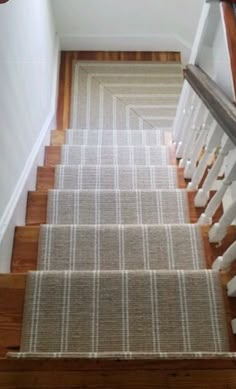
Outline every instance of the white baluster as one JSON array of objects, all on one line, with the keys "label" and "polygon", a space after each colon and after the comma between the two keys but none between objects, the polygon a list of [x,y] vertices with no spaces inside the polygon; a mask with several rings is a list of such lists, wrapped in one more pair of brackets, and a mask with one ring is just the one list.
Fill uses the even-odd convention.
[{"label": "white baluster", "polygon": [[193,143],[194,145],[189,151],[190,156],[185,158],[180,161],[179,166],[181,167],[185,167],[184,172],[184,178],[188,179],[192,178],[193,173],[195,169],[198,158],[201,151],[205,142],[207,136],[207,132],[208,128],[206,127],[205,123],[203,123],[198,132],[197,130],[195,136]]},{"label": "white baluster", "polygon": [[233,263],[236,259],[236,240],[225,252],[222,256],[217,257],[212,266],[212,269],[215,270],[226,270],[230,268]]},{"label": "white baluster", "polygon": [[198,221],[198,224],[211,224],[212,222],[212,218],[220,205],[223,198],[228,188],[231,184],[231,181],[225,180],[222,181],[222,185],[221,187],[212,198],[209,203],[207,207],[200,217]]},{"label": "white baluster", "polygon": [[234,147],[233,143],[231,142],[229,138],[225,135],[223,140],[223,144],[218,156],[213,166],[210,170],[205,181],[204,182],[203,187],[199,189],[195,197],[194,202],[195,207],[204,207],[209,199],[210,191],[220,172],[225,158],[229,151],[233,149]]},{"label": "white baluster", "polygon": [[218,222],[213,225],[208,234],[209,238],[209,241],[213,243],[221,242],[222,240],[226,235],[228,226],[233,222],[236,217],[236,202],[235,202],[230,205],[230,206],[222,216]]},{"label": "white baluster", "polygon": [[236,276],[235,276],[228,282],[227,287],[227,293],[229,297],[236,297]]},{"label": "white baluster", "polygon": [[219,145],[222,137],[223,135],[222,130],[215,122],[215,127],[213,132],[211,136],[210,137],[207,147],[206,147],[203,155],[193,175],[192,180],[188,185],[187,188],[189,190],[196,190],[201,180],[202,179],[206,169],[209,161],[215,148],[215,147]]},{"label": "white baluster", "polygon": [[236,334],[236,319],[232,319],[234,320],[231,320],[231,325],[233,334]]},{"label": "white baluster", "polygon": [[184,172],[184,177],[187,179],[191,179],[194,173],[199,156],[200,153],[203,147],[206,143],[206,138],[214,123],[213,117],[211,115],[207,109],[203,108],[202,115],[203,113],[203,122],[201,126],[200,125],[199,130],[196,134],[195,138],[193,138],[193,141],[192,146],[185,150],[184,153],[183,160],[180,161],[180,167],[185,167]]},{"label": "white baluster", "polygon": [[223,198],[228,188],[232,183],[234,181],[236,181],[236,162],[234,162],[230,168],[225,179],[222,181],[222,185],[221,187],[216,193],[210,201],[207,206],[207,207],[204,212],[200,217],[198,221],[198,224],[211,224],[212,222],[212,218],[216,211],[220,205]]},{"label": "white baluster", "polygon": [[203,117],[205,117],[204,113],[207,109],[203,108],[203,104],[199,103],[195,108],[193,116],[192,125],[189,130],[186,134],[185,141],[181,142],[182,146],[181,153],[182,157],[179,164],[180,167],[185,167],[190,154],[194,146],[193,146],[196,141],[197,135],[199,132],[203,123]]},{"label": "white baluster", "polygon": [[181,137],[181,133],[183,124],[185,107],[187,107],[187,101],[188,101],[191,90],[191,88],[189,84],[185,79],[184,82],[179,101],[176,114],[173,125],[173,143],[176,145],[179,141]]},{"label": "white baluster", "polygon": [[[176,137],[176,150],[180,150],[182,148],[182,144],[183,140],[185,137],[187,132],[191,125],[191,119],[192,113],[194,110],[194,101],[196,97],[196,95],[192,89],[191,89],[189,93],[190,95],[186,105],[183,110],[183,119],[181,125],[181,129],[179,129],[178,134]],[[181,154],[176,152],[176,158],[181,158],[182,156]]]},{"label": "white baluster", "polygon": [[186,127],[184,132],[177,146],[176,151],[176,158],[180,159],[183,155],[184,149],[186,148],[186,144],[189,140],[189,138],[192,138],[192,134],[194,129],[194,123],[196,123],[198,117],[200,124],[201,122],[201,117],[199,114],[199,110],[202,103],[200,104],[198,96],[194,93],[192,101],[192,104],[189,109],[187,114],[188,116],[188,120],[186,123]]}]

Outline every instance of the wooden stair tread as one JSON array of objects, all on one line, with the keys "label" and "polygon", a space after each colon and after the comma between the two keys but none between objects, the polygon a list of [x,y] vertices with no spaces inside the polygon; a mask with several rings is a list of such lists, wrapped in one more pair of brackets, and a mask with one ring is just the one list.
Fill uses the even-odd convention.
[{"label": "wooden stair tread", "polygon": [[[46,191],[54,188],[55,176],[55,167],[51,166],[38,167],[37,174],[36,191]],[[181,190],[182,189],[186,188],[186,181],[183,176],[183,168],[177,168],[177,174],[178,186]]]},{"label": "wooden stair tread", "polygon": [[[54,166],[60,164],[61,156],[61,146],[46,146],[45,149],[45,155],[44,162],[45,166]],[[170,152],[170,157],[171,165],[175,166],[177,164],[175,154],[175,147],[173,146],[169,146]]]},{"label": "wooden stair tread", "polygon": [[[8,351],[15,351],[19,350],[23,316],[24,298],[26,283],[26,274],[20,273],[22,274],[1,274],[0,277],[0,331],[1,335],[0,340],[0,357],[3,358]],[[226,318],[230,332],[230,324],[232,317],[236,317],[236,305],[234,299],[226,298],[226,285],[229,280],[236,272],[226,273],[221,273],[222,288],[225,295],[226,305]],[[231,334],[230,342],[232,351],[236,351],[236,338]],[[189,363],[195,364],[194,360]],[[153,360],[151,364],[156,364]],[[92,365],[94,362],[90,361]],[[135,361],[133,361],[134,365]]]},{"label": "wooden stair tread", "polygon": [[[28,197],[27,209],[26,222],[27,225],[34,225],[45,224],[46,222],[47,205],[48,193],[41,191],[36,191],[32,192],[29,192]],[[195,208],[193,204],[194,197],[196,193],[197,192],[193,191],[187,192],[189,207],[190,223],[196,223],[204,210],[204,208]],[[213,222],[217,222],[223,213],[223,208],[221,204],[213,218]],[[215,192],[211,192],[211,198]]]},{"label": "wooden stair tread", "polygon": [[[12,260],[12,264],[11,271],[14,273],[23,273],[32,270],[36,270],[37,262],[37,257],[39,237],[40,226],[22,226],[16,228],[13,249]],[[236,226],[230,226],[226,237],[223,242],[221,246],[214,244],[210,244],[208,238],[208,232],[211,226],[201,226],[202,235],[204,244],[205,255],[206,261],[206,267],[210,269],[213,262],[218,256],[222,255],[229,246],[234,242],[236,233]]]}]

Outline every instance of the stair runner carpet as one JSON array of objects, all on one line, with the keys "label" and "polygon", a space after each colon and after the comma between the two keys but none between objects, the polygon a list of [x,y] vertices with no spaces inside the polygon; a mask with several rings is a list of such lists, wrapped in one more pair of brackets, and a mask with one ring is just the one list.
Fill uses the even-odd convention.
[{"label": "stair runner carpet", "polygon": [[26,357],[32,355],[36,357],[64,356],[68,353],[78,357],[107,357],[118,356],[122,358],[132,357],[155,358],[160,356],[164,353],[175,353],[183,356],[190,353],[201,352],[210,354],[229,350],[227,331],[225,326],[221,288],[218,273],[204,271],[125,271],[75,272],[31,272],[28,277],[22,337],[21,356]]},{"label": "stair runner carpet", "polygon": [[102,146],[156,146],[165,145],[165,135],[163,131],[155,129],[156,130],[127,130],[123,131],[109,130],[75,130],[71,129],[66,131],[65,143],[69,145]]},{"label": "stair runner carpet", "polygon": [[81,270],[85,271],[90,270],[127,270],[186,269],[204,269],[204,259],[203,248],[199,226],[190,224],[180,225],[137,225],[133,226],[121,225],[90,226],[70,225],[52,225],[42,225],[40,231],[38,265],[39,270]]},{"label": "stair runner carpet", "polygon": [[189,220],[187,195],[185,191],[179,190],[133,191],[87,190],[49,190],[48,195],[47,224],[91,224],[95,225],[100,224],[180,224],[187,223]]},{"label": "stair runner carpet", "polygon": [[71,129],[66,131],[65,144],[62,148],[60,164],[55,170],[55,189],[48,192],[47,225],[41,226],[38,257],[38,271],[28,274],[21,348],[19,353],[9,353],[9,357],[20,358],[60,357],[97,358],[199,358],[236,357],[236,354],[230,352],[220,278],[217,272],[204,270],[205,264],[203,244],[199,226],[189,224],[188,204],[186,191],[178,189],[176,166],[171,166],[171,148],[166,141],[169,136],[182,83],[181,66],[177,64],[109,63],[87,62],[75,62],[72,94]]},{"label": "stair runner carpet", "polygon": [[61,149],[61,164],[66,165],[75,165],[79,164],[96,165],[167,165],[171,165],[171,149],[167,146],[154,146],[156,147],[148,146],[76,146],[64,145]]},{"label": "stair runner carpet", "polygon": [[55,189],[101,190],[137,190],[168,189],[178,189],[177,174],[177,169],[173,166],[140,166],[134,165],[130,166],[112,165],[71,165],[73,166],[57,165],[55,171]]}]

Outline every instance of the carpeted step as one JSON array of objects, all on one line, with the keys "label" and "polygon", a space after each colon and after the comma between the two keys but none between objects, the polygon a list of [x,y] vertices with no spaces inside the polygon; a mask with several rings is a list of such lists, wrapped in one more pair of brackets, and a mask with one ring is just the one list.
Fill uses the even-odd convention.
[{"label": "carpeted step", "polygon": [[48,195],[47,224],[114,224],[181,224],[189,222],[188,202],[186,191],[182,190],[133,191],[114,191],[64,190],[49,190]]},{"label": "carpeted step", "polygon": [[182,87],[183,80],[182,73],[182,65],[171,64],[129,63],[124,63],[117,66],[112,63],[98,63],[94,64],[82,62],[76,62],[74,65],[74,70],[72,96],[71,127],[76,128],[82,128],[95,129],[99,128],[110,129],[149,129],[155,127],[171,127],[173,122],[179,97]]},{"label": "carpeted step", "polygon": [[165,146],[155,146],[157,147],[148,146],[79,146],[63,145],[61,149],[61,165],[78,165],[82,164],[93,165],[165,165],[171,165],[171,156],[172,148]]},{"label": "carpeted step", "polygon": [[97,189],[102,190],[106,189],[111,190],[115,189],[122,190],[129,190],[170,189],[174,189],[178,188],[177,173],[177,168],[173,166],[124,166],[118,165],[114,166],[102,165],[93,166],[85,165],[72,165],[74,166],[57,165],[55,171],[55,189],[74,189],[93,190]]},{"label": "carpeted step", "polygon": [[102,129],[94,130],[82,130],[70,129],[65,132],[65,143],[71,145],[92,145],[115,146],[139,146],[143,145],[150,146],[165,145],[165,135],[164,131],[156,129],[152,130],[126,130],[122,131],[110,130],[100,130]]},{"label": "carpeted step", "polygon": [[111,358],[168,358],[168,353],[178,355],[182,358],[191,356],[195,353],[220,353],[229,351],[229,344],[225,319],[224,306],[219,273],[210,271],[137,271],[71,272],[30,272],[28,276],[25,300],[24,317],[21,346],[21,353],[9,354],[18,357],[57,357],[70,356],[90,358],[98,357]]},{"label": "carpeted step", "polygon": [[135,226],[107,225],[103,226],[55,225],[41,225],[40,230],[38,261],[38,270],[122,270],[173,269],[196,270],[205,268],[203,245],[200,228],[198,225],[185,224],[187,225],[151,225]]}]

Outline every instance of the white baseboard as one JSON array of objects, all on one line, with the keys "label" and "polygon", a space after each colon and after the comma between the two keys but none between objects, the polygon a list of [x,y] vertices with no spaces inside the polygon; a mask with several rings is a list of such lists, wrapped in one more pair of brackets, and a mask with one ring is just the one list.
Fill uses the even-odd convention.
[{"label": "white baseboard", "polygon": [[58,88],[59,66],[59,51],[60,47],[58,38],[57,37],[55,48],[54,70],[53,71],[54,76],[50,110],[33,148],[28,158],[24,168],[6,208],[4,213],[0,221],[0,272],[10,272],[12,250],[15,226],[25,225],[26,206],[28,191],[35,189],[37,171],[37,167],[43,164],[44,158],[44,151],[45,145],[49,144],[50,140],[50,131],[55,126],[56,122],[57,92]]},{"label": "white baseboard", "polygon": [[187,63],[191,50],[191,44],[182,40],[179,36],[168,34],[149,34],[140,36],[134,35],[127,36],[113,35],[109,36],[87,35],[88,36],[80,35],[63,35],[60,37],[62,50],[88,50],[94,51],[98,50],[105,51],[180,51],[182,55],[182,62]]}]

